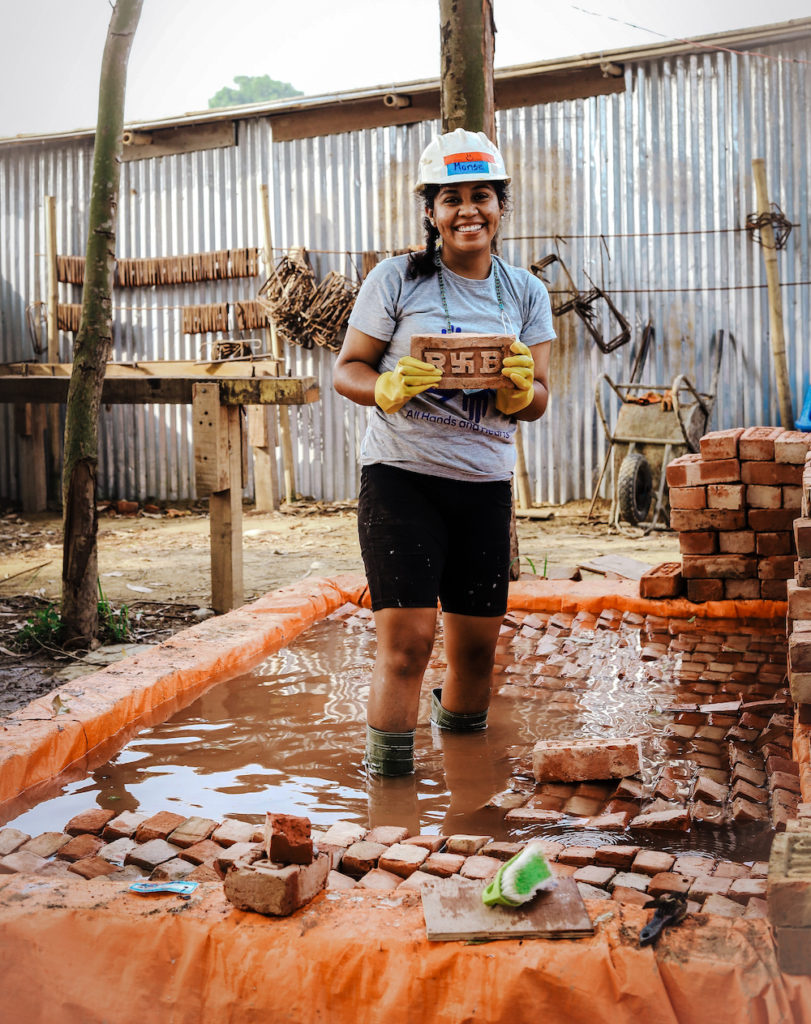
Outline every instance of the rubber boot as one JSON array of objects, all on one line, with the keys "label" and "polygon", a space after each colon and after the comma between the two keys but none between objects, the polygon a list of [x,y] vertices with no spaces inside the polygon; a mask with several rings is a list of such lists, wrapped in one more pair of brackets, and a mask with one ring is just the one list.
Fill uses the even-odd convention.
[{"label": "rubber boot", "polygon": [[367,725],[367,734],[365,763],[368,770],[377,775],[390,777],[408,775],[414,773],[414,744],[415,730],[404,732],[389,732],[381,731]]},{"label": "rubber boot", "polygon": [[431,722],[441,729],[456,732],[470,732],[484,730],[487,726],[487,708],[483,711],[470,713],[461,713],[449,711],[442,706],[441,700],[442,688],[434,688],[432,693]]}]

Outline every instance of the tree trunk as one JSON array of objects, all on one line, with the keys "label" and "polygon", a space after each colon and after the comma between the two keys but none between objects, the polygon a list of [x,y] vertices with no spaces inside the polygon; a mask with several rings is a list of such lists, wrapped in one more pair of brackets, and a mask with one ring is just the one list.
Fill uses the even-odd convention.
[{"label": "tree trunk", "polygon": [[452,131],[460,127],[473,131],[484,131],[488,137],[495,142],[494,91],[494,58],[495,30],[491,0],[439,0],[441,51],[441,116],[443,133]]},{"label": "tree trunk", "polygon": [[98,628],[96,483],[98,455],[98,415],[106,364],[112,348],[112,291],[115,257],[116,221],[121,159],[126,72],[132,40],[139,21],[143,0],[117,0],[111,16],[102,62],[86,255],[86,266],[80,326],[74,346],[73,366],[67,401],[62,487],[64,532],[61,612],[67,640],[85,645],[94,639]]},{"label": "tree trunk", "polygon": [[[439,0],[441,53],[440,60],[440,91],[442,132],[446,133],[461,127],[471,131],[483,131],[492,141],[496,141],[495,121],[494,72],[495,25],[491,0]],[[517,580],[520,575],[520,558],[515,516],[515,495],[514,492],[510,532],[510,579]]]}]

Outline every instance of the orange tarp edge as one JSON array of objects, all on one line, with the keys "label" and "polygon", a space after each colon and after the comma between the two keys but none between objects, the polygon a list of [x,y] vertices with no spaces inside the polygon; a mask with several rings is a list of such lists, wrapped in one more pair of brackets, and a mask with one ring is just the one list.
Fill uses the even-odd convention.
[{"label": "orange tarp edge", "polygon": [[220,884],[202,884],[188,904],[171,897],[141,898],[103,879],[72,887],[54,879],[12,876],[0,884],[0,957],[4,1011],[9,1019],[34,1024],[68,1024],[89,1020],[177,1024],[238,1020],[243,1024],[272,1021],[386,1024],[399,1020],[412,1024],[640,1024],[809,1024],[811,1020],[811,978],[780,975],[767,922],[695,914],[664,935],[655,949],[638,947],[638,933],[651,914],[636,907],[601,901],[586,901],[596,928],[594,936],[575,940],[515,940],[469,945],[458,942],[428,943],[418,894],[344,892],[322,895],[288,919],[273,919],[237,911],[225,901]]},{"label": "orange tarp edge", "polygon": [[[365,586],[365,579],[355,574],[329,579],[308,579],[279,590],[255,602],[181,632],[153,648],[62,686],[0,722],[0,805],[26,790],[51,778],[139,718],[179,696],[248,669],[261,658],[291,642],[303,630],[347,602],[357,603]],[[54,693],[59,693],[63,711],[53,710]]]}]

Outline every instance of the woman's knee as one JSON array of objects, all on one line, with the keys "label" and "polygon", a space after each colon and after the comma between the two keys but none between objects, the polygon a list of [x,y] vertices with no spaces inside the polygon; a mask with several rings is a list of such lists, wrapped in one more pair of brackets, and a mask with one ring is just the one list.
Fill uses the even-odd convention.
[{"label": "woman's knee", "polygon": [[379,637],[377,655],[378,661],[387,673],[399,677],[408,677],[423,673],[428,666],[433,646],[434,635],[424,630],[408,631],[387,636],[382,644]]}]

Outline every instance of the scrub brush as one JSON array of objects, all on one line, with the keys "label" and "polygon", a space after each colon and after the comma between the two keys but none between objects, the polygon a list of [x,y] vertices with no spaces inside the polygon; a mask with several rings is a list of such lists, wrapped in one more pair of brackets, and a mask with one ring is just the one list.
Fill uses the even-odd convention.
[{"label": "scrub brush", "polygon": [[528,902],[540,891],[553,888],[556,884],[539,843],[529,843],[522,851],[504,864],[484,890],[482,894],[482,901],[486,906],[500,905],[511,907],[516,907]]}]

